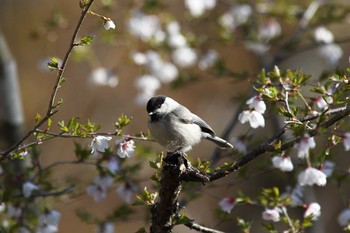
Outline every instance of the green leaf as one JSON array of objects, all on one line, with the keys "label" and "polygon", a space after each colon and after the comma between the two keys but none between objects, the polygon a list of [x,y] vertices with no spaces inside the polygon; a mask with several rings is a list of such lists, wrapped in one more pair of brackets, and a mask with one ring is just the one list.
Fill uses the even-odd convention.
[{"label": "green leaf", "polygon": [[189,219],[188,217],[183,214],[182,214],[177,218],[175,218],[173,224],[175,225],[179,225],[189,223],[193,221],[194,220]]},{"label": "green leaf", "polygon": [[51,71],[59,69],[58,66],[58,59],[54,57],[53,56],[47,64],[48,67]]},{"label": "green leaf", "polygon": [[94,40],[92,36],[84,36],[81,40],[80,44],[83,45],[88,45],[92,44]]},{"label": "green leaf", "polygon": [[38,112],[35,117],[35,122],[38,123],[41,119],[42,121],[42,117]]}]

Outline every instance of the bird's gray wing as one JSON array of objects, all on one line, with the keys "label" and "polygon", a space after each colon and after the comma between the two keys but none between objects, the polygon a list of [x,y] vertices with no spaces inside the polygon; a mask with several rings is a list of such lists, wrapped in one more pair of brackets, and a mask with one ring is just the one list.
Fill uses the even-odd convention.
[{"label": "bird's gray wing", "polygon": [[202,131],[203,132],[207,133],[213,136],[215,136],[215,133],[211,127],[202,119],[196,115],[194,114],[192,114],[192,122],[195,124],[199,125]]},{"label": "bird's gray wing", "polygon": [[181,107],[183,108],[178,108],[172,112],[181,122],[188,124],[196,124],[201,127],[202,132],[208,133],[209,134],[213,136],[215,136],[215,133],[211,127],[202,119],[188,110],[186,107]]}]

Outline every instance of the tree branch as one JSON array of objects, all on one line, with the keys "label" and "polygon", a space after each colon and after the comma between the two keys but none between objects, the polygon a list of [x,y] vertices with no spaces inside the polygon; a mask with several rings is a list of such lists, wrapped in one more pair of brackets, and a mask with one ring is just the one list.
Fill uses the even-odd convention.
[{"label": "tree branch", "polygon": [[55,85],[52,92],[47,111],[46,116],[41,119],[35,126],[24,135],[22,139],[20,139],[17,143],[13,144],[10,148],[5,151],[0,151],[0,161],[10,158],[11,153],[13,153],[23,142],[27,139],[53,115],[59,111],[56,109],[57,105],[55,105],[55,98],[57,94],[65,69],[71,53],[75,45],[75,41],[77,37],[79,31],[87,13],[92,4],[94,0],[90,0],[83,10],[71,39],[69,47],[66,53],[61,66],[59,69],[57,76]]},{"label": "tree branch", "polygon": [[[259,145],[256,149],[242,157],[237,161],[228,166],[225,166],[218,169],[218,171],[209,174],[210,181],[216,180],[226,176],[231,173],[237,170],[259,156],[267,152],[273,152],[277,150],[273,144],[276,140],[280,139],[283,134],[285,133],[286,129],[282,127],[281,131],[280,131],[265,142]],[[350,106],[348,106],[342,110],[334,116],[320,125],[317,129],[310,130],[307,132],[311,137],[319,134],[320,128],[326,129],[342,119],[346,117],[350,114]],[[299,137],[291,141],[282,144],[279,150],[283,151],[288,149],[292,147],[296,143],[301,139]]]}]

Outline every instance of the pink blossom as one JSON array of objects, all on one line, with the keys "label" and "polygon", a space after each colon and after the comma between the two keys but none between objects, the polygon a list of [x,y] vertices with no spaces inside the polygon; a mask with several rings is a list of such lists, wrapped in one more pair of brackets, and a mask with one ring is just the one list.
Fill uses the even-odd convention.
[{"label": "pink blossom", "polygon": [[117,154],[118,154],[120,158],[126,158],[126,157],[130,158],[133,154],[135,147],[134,143],[135,144],[133,140],[129,138],[124,138],[124,139],[116,141],[117,150]]},{"label": "pink blossom", "polygon": [[280,211],[282,211],[278,208],[276,207],[273,209],[264,209],[266,210],[262,213],[262,217],[264,220],[276,222],[280,221]]},{"label": "pink blossom", "polygon": [[231,213],[231,210],[234,208],[235,204],[235,200],[236,202],[235,198],[231,197],[227,197],[222,199],[221,200],[219,203],[221,210],[228,213]]}]

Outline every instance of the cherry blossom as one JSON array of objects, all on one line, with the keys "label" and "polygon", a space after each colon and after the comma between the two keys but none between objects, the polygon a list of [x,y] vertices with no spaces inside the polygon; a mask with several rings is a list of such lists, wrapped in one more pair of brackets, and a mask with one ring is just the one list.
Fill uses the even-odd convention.
[{"label": "cherry blossom", "polygon": [[349,151],[350,149],[350,132],[345,132],[347,133],[343,133],[341,136],[343,140],[343,144],[345,149],[345,151]]},{"label": "cherry blossom", "polygon": [[101,224],[96,227],[96,233],[115,233],[115,227],[113,223],[111,222],[106,222],[102,224]]},{"label": "cherry blossom", "polygon": [[142,12],[138,10],[137,10],[133,12],[132,16],[129,21],[128,24],[129,29],[132,34],[138,37],[142,40],[147,42],[148,41],[152,39],[157,39],[157,42],[161,42],[164,37],[163,38],[163,33],[161,30],[161,28],[158,16],[154,15],[146,15]]},{"label": "cherry blossom", "polygon": [[106,18],[106,20],[104,17],[104,26],[105,30],[114,29],[115,29],[116,25],[114,23],[110,18]]},{"label": "cherry blossom", "polygon": [[348,209],[344,209],[338,216],[337,220],[340,226],[344,227],[348,225],[350,222],[350,208],[346,208]]},{"label": "cherry blossom", "polygon": [[307,134],[304,134],[304,135],[299,142],[294,145],[294,149],[295,147],[297,150],[297,154],[299,158],[304,158],[309,155],[309,150],[316,147],[316,144],[313,137],[311,137]]},{"label": "cherry blossom", "polygon": [[223,14],[219,19],[219,24],[227,30],[232,31],[238,26],[239,26],[246,23],[251,15],[253,11],[250,5],[246,4],[239,4],[234,6],[233,6],[230,10]]},{"label": "cherry blossom", "polygon": [[218,58],[218,54],[215,50],[211,49],[202,57],[198,64],[199,69],[203,70],[207,70],[209,68],[214,65]]},{"label": "cherry blossom", "polygon": [[185,0],[185,6],[190,12],[192,16],[197,17],[201,16],[206,10],[208,10],[213,9],[216,5],[216,0]]},{"label": "cherry blossom", "polygon": [[282,171],[292,171],[294,168],[293,164],[290,157],[288,156],[274,156],[272,159],[273,166],[276,168],[280,169]]},{"label": "cherry blossom", "polygon": [[323,163],[321,171],[328,177],[330,177],[332,174],[334,170],[335,164],[334,162],[327,160]]},{"label": "cherry blossom", "polygon": [[7,213],[8,217],[13,218],[17,218],[21,216],[22,212],[22,208],[19,207],[11,204],[8,204],[7,207]]},{"label": "cherry blossom", "polygon": [[53,233],[58,231],[58,225],[60,218],[61,214],[57,211],[54,210],[47,212],[40,216],[39,219],[39,223],[38,228],[36,232],[39,233]]},{"label": "cherry blossom", "polygon": [[126,158],[126,157],[130,158],[133,154],[135,147],[134,143],[135,144],[133,140],[129,138],[125,138],[121,140],[116,140],[117,152],[117,153],[120,158]]},{"label": "cherry blossom", "polygon": [[275,207],[274,209],[265,209],[265,210],[262,214],[262,218],[265,220],[269,221],[278,222],[280,221],[280,214],[281,210],[279,208]]},{"label": "cherry blossom", "polygon": [[136,191],[136,186],[135,186],[129,182],[125,182],[125,183],[118,187],[116,191],[119,195],[124,201],[125,202],[129,204],[132,200],[132,198],[134,195]]},{"label": "cherry blossom", "polygon": [[264,24],[260,25],[258,33],[258,36],[262,41],[267,42],[272,39],[277,37],[280,36],[281,32],[281,27],[277,20],[273,19],[270,19],[269,21]]},{"label": "cherry blossom", "polygon": [[222,199],[221,199],[219,203],[219,205],[222,211],[229,213],[231,213],[231,212],[234,207],[236,202],[235,198],[231,197],[226,197]]},{"label": "cherry blossom", "polygon": [[194,49],[193,49],[189,47],[182,47],[175,49],[172,53],[172,58],[175,63],[176,64],[180,67],[182,68],[186,68],[191,66],[195,63],[197,59],[197,55]]},{"label": "cherry blossom", "polygon": [[118,76],[111,71],[101,67],[100,67],[93,70],[90,76],[90,80],[93,84],[101,86],[107,86],[112,87],[112,88],[117,86],[119,82],[119,80]]},{"label": "cherry blossom", "polygon": [[333,33],[326,28],[322,26],[320,26],[316,28],[314,32],[314,38],[316,42],[321,43],[329,44],[333,42],[334,40],[334,38]]},{"label": "cherry blossom", "polygon": [[322,96],[319,96],[311,99],[315,102],[319,109],[324,109],[329,106],[328,105],[328,104]]},{"label": "cherry blossom", "polygon": [[105,175],[107,176],[96,176],[94,182],[94,183],[89,185],[86,190],[88,195],[92,197],[97,203],[107,197],[107,188],[109,188],[113,183],[113,178],[109,176]]},{"label": "cherry blossom", "polygon": [[31,195],[34,190],[38,190],[40,188],[35,184],[34,183],[27,181],[29,182],[25,182],[22,186],[22,192],[24,196],[24,197],[28,197],[31,196]]},{"label": "cherry blossom", "polygon": [[262,114],[254,110],[250,111],[251,110],[247,110],[240,113],[239,117],[239,121],[243,124],[247,122],[249,122],[250,126],[253,128],[263,127],[265,126],[265,122],[264,118]]},{"label": "cherry blossom", "polygon": [[306,210],[304,214],[304,218],[311,216],[312,216],[312,219],[310,219],[314,221],[316,220],[320,217],[321,213],[321,207],[318,203],[314,202],[308,205]]},{"label": "cherry blossom", "polygon": [[312,186],[315,184],[319,186],[325,186],[327,182],[327,178],[325,173],[319,170],[312,167],[308,167],[308,168],[301,172],[298,177],[298,182],[300,186]]},{"label": "cherry blossom", "polygon": [[112,137],[107,136],[99,136],[101,135],[94,137],[90,145],[90,146],[92,149],[92,154],[96,151],[101,152],[105,152],[105,150],[109,147],[108,142],[108,141],[112,139]]}]

